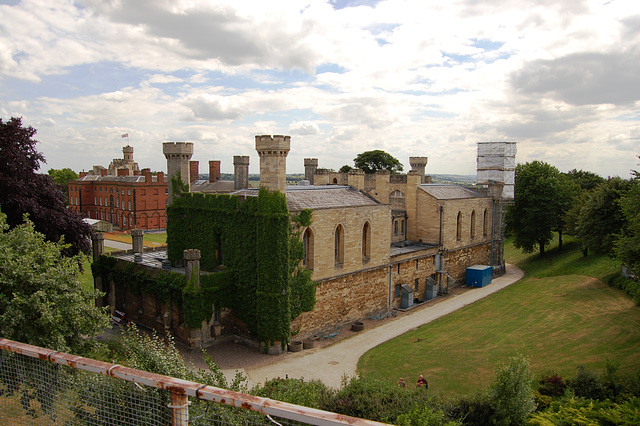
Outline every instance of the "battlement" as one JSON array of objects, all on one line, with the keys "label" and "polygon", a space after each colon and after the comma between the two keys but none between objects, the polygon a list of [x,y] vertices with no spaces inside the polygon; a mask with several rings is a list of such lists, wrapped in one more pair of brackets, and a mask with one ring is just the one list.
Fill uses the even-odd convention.
[{"label": "battlement", "polygon": [[248,156],[233,156],[233,165],[236,166],[240,165],[244,165],[248,166],[249,164],[250,157]]},{"label": "battlement", "polygon": [[163,153],[165,156],[170,155],[186,155],[190,156],[193,155],[193,142],[163,142]]},{"label": "battlement", "polygon": [[319,163],[317,158],[305,158],[304,161],[304,166],[315,166],[317,167]]},{"label": "battlement", "polygon": [[409,157],[409,161],[410,165],[413,169],[417,169],[420,167],[424,168],[427,165],[428,161],[428,157]]},{"label": "battlement", "polygon": [[134,148],[128,145],[124,147],[123,148],[123,153],[132,153],[134,152]]},{"label": "battlement", "polygon": [[259,155],[265,154],[278,155],[282,155],[286,156],[290,150],[290,136],[278,135],[271,136],[269,135],[255,135],[255,147]]}]

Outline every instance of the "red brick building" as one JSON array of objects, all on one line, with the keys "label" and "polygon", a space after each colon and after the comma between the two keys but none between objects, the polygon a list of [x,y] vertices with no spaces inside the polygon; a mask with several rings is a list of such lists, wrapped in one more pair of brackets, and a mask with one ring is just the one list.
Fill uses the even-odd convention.
[{"label": "red brick building", "polygon": [[166,208],[168,197],[168,186],[163,172],[158,172],[155,176],[151,174],[150,169],[144,169],[140,172],[135,171],[134,175],[130,175],[131,171],[127,169],[118,169],[118,176],[107,175],[107,170],[103,169],[100,176],[81,173],[78,180],[69,182],[69,208],[80,213],[84,217],[106,221],[123,230],[138,229],[157,229],[166,227]]}]

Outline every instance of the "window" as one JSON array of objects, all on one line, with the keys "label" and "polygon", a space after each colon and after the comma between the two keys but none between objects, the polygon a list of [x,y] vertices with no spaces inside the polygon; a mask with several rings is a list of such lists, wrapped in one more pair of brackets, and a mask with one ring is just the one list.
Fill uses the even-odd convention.
[{"label": "window", "polygon": [[129,221],[129,226],[132,226],[132,219],[130,216]]},{"label": "window", "polygon": [[79,205],[78,201],[78,197],[76,197],[75,200],[75,204],[78,205]]},{"label": "window", "polygon": [[401,223],[401,235],[405,235],[406,227],[406,221],[403,219]]},{"label": "window", "polygon": [[310,228],[307,228],[304,233],[303,238],[304,252],[303,265],[309,269],[313,269],[314,265],[314,239],[313,234]]},{"label": "window", "polygon": [[483,236],[485,236],[486,237],[488,233],[488,216],[487,209],[485,209],[483,215]]},{"label": "window", "polygon": [[119,199],[116,199],[116,207],[119,207]]},{"label": "window", "polygon": [[125,196],[124,195],[124,189],[121,190],[121,195]]},{"label": "window", "polygon": [[110,188],[110,192],[113,193],[113,188]]},{"label": "window", "polygon": [[461,240],[461,236],[462,216],[461,212],[458,212],[457,216],[456,227],[456,238],[459,242]]},{"label": "window", "polygon": [[476,219],[476,214],[474,209],[471,214],[470,234],[470,238],[473,239],[475,238],[476,224],[475,225]]},{"label": "window", "polygon": [[129,201],[128,204],[128,210],[131,210],[131,201]]},{"label": "window", "polygon": [[103,202],[103,200],[101,196],[99,199],[99,205],[102,206]]},{"label": "window", "polygon": [[97,205],[97,197],[94,197],[94,205]]},{"label": "window", "polygon": [[344,231],[343,226],[339,224],[335,229],[334,242],[334,258],[336,265],[342,265],[344,262]]},{"label": "window", "polygon": [[362,255],[364,261],[368,261],[370,257],[371,245],[371,227],[369,222],[365,222],[362,232]]},{"label": "window", "polygon": [[127,195],[131,195],[131,191],[129,188],[127,191]]}]

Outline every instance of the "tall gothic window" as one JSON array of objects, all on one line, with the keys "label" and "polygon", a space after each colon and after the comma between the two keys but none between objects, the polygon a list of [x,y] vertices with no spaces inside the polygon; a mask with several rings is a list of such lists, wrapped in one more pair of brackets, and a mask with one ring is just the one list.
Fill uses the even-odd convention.
[{"label": "tall gothic window", "polygon": [[488,234],[488,214],[487,209],[484,210],[483,219],[483,236],[485,236],[485,238]]},{"label": "tall gothic window", "polygon": [[363,260],[367,260],[370,258],[371,246],[371,227],[369,222],[365,222],[362,232],[362,252]]},{"label": "tall gothic window", "polygon": [[344,264],[344,229],[342,225],[338,225],[335,230],[335,240],[334,259],[336,264]]},{"label": "tall gothic window", "polygon": [[471,239],[474,239],[475,237],[476,225],[476,214],[474,209],[471,214],[470,234]]},{"label": "tall gothic window", "polygon": [[303,265],[309,269],[313,269],[314,265],[314,239],[313,234],[310,228],[307,228],[304,233],[303,236],[304,252]]},{"label": "tall gothic window", "polygon": [[459,242],[461,240],[462,224],[462,216],[461,212],[458,212],[456,224],[456,238]]}]

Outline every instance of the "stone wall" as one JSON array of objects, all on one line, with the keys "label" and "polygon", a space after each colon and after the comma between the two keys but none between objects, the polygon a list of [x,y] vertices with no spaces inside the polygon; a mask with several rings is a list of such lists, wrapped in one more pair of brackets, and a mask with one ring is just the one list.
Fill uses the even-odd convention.
[{"label": "stone wall", "polygon": [[[348,274],[357,271],[387,264],[389,260],[389,248],[390,244],[389,225],[391,219],[389,206],[383,205],[376,205],[351,208],[327,209],[313,211],[313,222],[309,228],[313,236],[313,259],[312,263],[313,279],[317,281],[333,276]],[[335,237],[338,224],[342,226],[344,241],[344,254],[342,263],[335,263]],[[370,254],[368,258],[364,258],[362,249],[363,237],[363,229],[366,222],[368,222],[371,230]]]},{"label": "stone wall", "polygon": [[490,265],[490,260],[491,242],[487,241],[482,243],[465,247],[455,250],[448,251],[445,256],[445,267],[451,277],[458,281],[458,285],[465,285],[466,268],[475,265]]},{"label": "stone wall", "polygon": [[366,271],[347,275],[318,283],[316,290],[316,305],[314,310],[310,312],[305,312],[292,322],[292,330],[299,329],[299,336],[293,337],[295,339],[313,336],[323,336],[331,334],[347,324],[375,313],[388,311],[389,285],[388,267],[379,267]]}]

